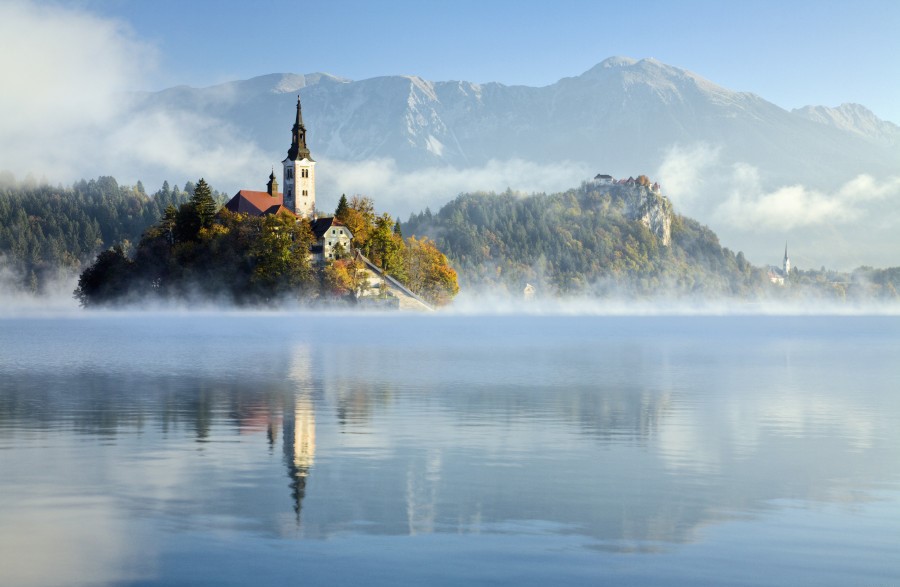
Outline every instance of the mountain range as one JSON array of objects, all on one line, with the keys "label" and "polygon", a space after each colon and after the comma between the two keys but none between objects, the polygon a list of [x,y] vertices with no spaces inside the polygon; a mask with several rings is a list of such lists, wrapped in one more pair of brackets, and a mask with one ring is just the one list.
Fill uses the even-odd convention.
[{"label": "mountain range", "polygon": [[[654,60],[612,57],[579,75],[540,88],[456,81],[431,82],[416,76],[390,76],[354,81],[327,74],[274,74],[202,88],[180,87],[135,95],[131,113],[176,112],[216,119],[234,135],[256,145],[270,160],[259,164],[261,179],[283,158],[289,143],[296,96],[301,95],[310,148],[319,161],[340,162],[344,172],[348,163],[390,162],[396,174],[421,174],[423,170],[443,170],[460,175],[507,161],[518,161],[516,190],[553,189],[538,179],[563,164],[588,176],[602,172],[621,178],[645,173],[659,180],[680,209],[711,225],[722,237],[735,236],[734,249],[743,248],[763,262],[766,246],[776,255],[773,240],[811,243],[807,261],[850,265],[863,261],[900,264],[900,241],[894,238],[884,256],[884,243],[864,242],[853,246],[851,236],[870,215],[885,224],[884,207],[900,190],[900,126],[881,120],[862,105],[811,106],[789,111],[751,93],[728,90],[692,72]],[[405,213],[447,202],[460,191],[474,191],[478,186],[450,181],[442,198],[425,188],[428,197],[397,193],[393,210]],[[320,165],[320,178],[335,191],[348,189],[334,166]],[[844,193],[860,176],[873,182],[872,196]],[[485,185],[479,189],[502,189],[507,186]],[[557,190],[572,184],[567,176]],[[206,172],[216,186],[214,169]]]}]

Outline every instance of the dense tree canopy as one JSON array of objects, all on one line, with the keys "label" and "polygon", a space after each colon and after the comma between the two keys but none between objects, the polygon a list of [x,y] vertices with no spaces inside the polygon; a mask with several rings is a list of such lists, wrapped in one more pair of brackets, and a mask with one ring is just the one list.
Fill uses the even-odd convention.
[{"label": "dense tree canopy", "polygon": [[[741,251],[736,254],[721,245],[714,232],[689,217],[672,215],[671,244],[667,247],[645,226],[627,215],[614,188],[586,184],[563,193],[522,196],[511,192],[463,194],[443,207],[436,215],[429,210],[413,215],[403,227],[405,233],[430,236],[460,272],[460,280],[465,288],[481,288],[521,295],[526,283],[534,284],[542,295],[579,294],[640,296],[663,295],[699,297],[728,296],[759,298],[826,297],[836,299],[858,297],[893,298],[900,283],[900,268],[881,270],[862,268],[851,274],[793,270],[784,288],[771,285],[765,268],[752,266]],[[644,175],[635,183],[646,188],[652,182]]]},{"label": "dense tree canopy", "polygon": [[[160,190],[148,196],[139,182],[135,187],[119,185],[113,177],[101,177],[94,180],[76,182],[70,187],[55,187],[29,182],[16,183],[8,180],[0,183],[0,262],[17,281],[13,286],[26,287],[39,291],[46,282],[66,273],[77,272],[99,252],[116,244],[121,244],[124,255],[149,226],[158,220],[169,206],[178,207],[192,196],[190,192],[172,188],[165,182]],[[223,201],[223,195],[211,190],[212,197],[217,201]]]},{"label": "dense tree canopy", "polygon": [[667,247],[643,224],[625,215],[621,200],[599,186],[587,185],[560,194],[521,196],[508,191],[502,194],[463,194],[432,215],[429,210],[411,216],[403,228],[406,233],[430,236],[459,270],[464,286],[520,293],[526,283],[533,283],[543,294],[612,294],[644,295],[663,292],[677,294],[727,294],[746,295],[762,289],[766,284],[764,271],[751,266],[744,258],[721,246],[711,230],[688,218],[676,215],[672,218],[672,243]]}]

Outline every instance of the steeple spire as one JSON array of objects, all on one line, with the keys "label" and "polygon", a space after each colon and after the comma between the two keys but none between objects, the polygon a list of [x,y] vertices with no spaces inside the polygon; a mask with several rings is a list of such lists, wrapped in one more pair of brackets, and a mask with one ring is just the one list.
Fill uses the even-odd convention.
[{"label": "steeple spire", "polygon": [[790,273],[791,265],[790,260],[788,254],[787,243],[786,241],[785,247],[785,251],[783,263],[783,273],[786,278]]},{"label": "steeple spire", "polygon": [[274,172],[274,166],[272,172],[269,177],[269,181],[267,185],[267,191],[270,196],[275,196],[278,192],[278,184]]},{"label": "steeple spire", "polygon": [[293,161],[298,161],[304,159],[314,161],[311,156],[306,144],[306,129],[303,123],[300,97],[298,94],[296,118],[295,123],[292,128],[292,143],[288,153],[287,159]]}]

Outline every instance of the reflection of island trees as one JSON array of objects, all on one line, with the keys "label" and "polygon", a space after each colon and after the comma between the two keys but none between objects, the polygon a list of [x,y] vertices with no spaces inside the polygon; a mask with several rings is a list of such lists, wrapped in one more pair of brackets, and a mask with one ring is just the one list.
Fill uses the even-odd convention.
[{"label": "reflection of island trees", "polygon": [[375,409],[389,404],[393,393],[390,385],[383,383],[375,385],[367,381],[359,379],[348,381],[340,381],[334,387],[335,398],[337,405],[337,417],[339,424],[344,425],[364,424],[370,420]]}]

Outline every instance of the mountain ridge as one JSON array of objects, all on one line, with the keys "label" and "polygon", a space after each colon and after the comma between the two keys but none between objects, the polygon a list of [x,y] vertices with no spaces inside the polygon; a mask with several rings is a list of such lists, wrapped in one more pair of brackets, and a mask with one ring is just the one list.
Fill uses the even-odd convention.
[{"label": "mountain ridge", "polygon": [[[313,149],[323,157],[357,161],[374,158],[394,159],[402,170],[432,165],[479,166],[493,159],[521,158],[532,161],[570,160],[623,173],[657,167],[666,148],[674,144],[706,143],[721,146],[728,157],[755,165],[778,179],[838,181],[862,172],[882,173],[895,170],[898,141],[888,140],[896,126],[869,113],[866,132],[846,121],[855,120],[844,111],[819,106],[788,111],[753,93],[732,91],[688,70],[647,59],[611,57],[580,74],[542,87],[461,81],[431,81],[416,75],[380,76],[356,81],[321,72],[308,74],[277,73],[200,88],[182,87],[137,94],[137,110],[164,106],[222,117],[267,150],[282,151],[286,133],[282,116],[272,115],[287,110],[288,95],[303,94],[304,111]],[[833,160],[845,160],[838,178]]]}]

